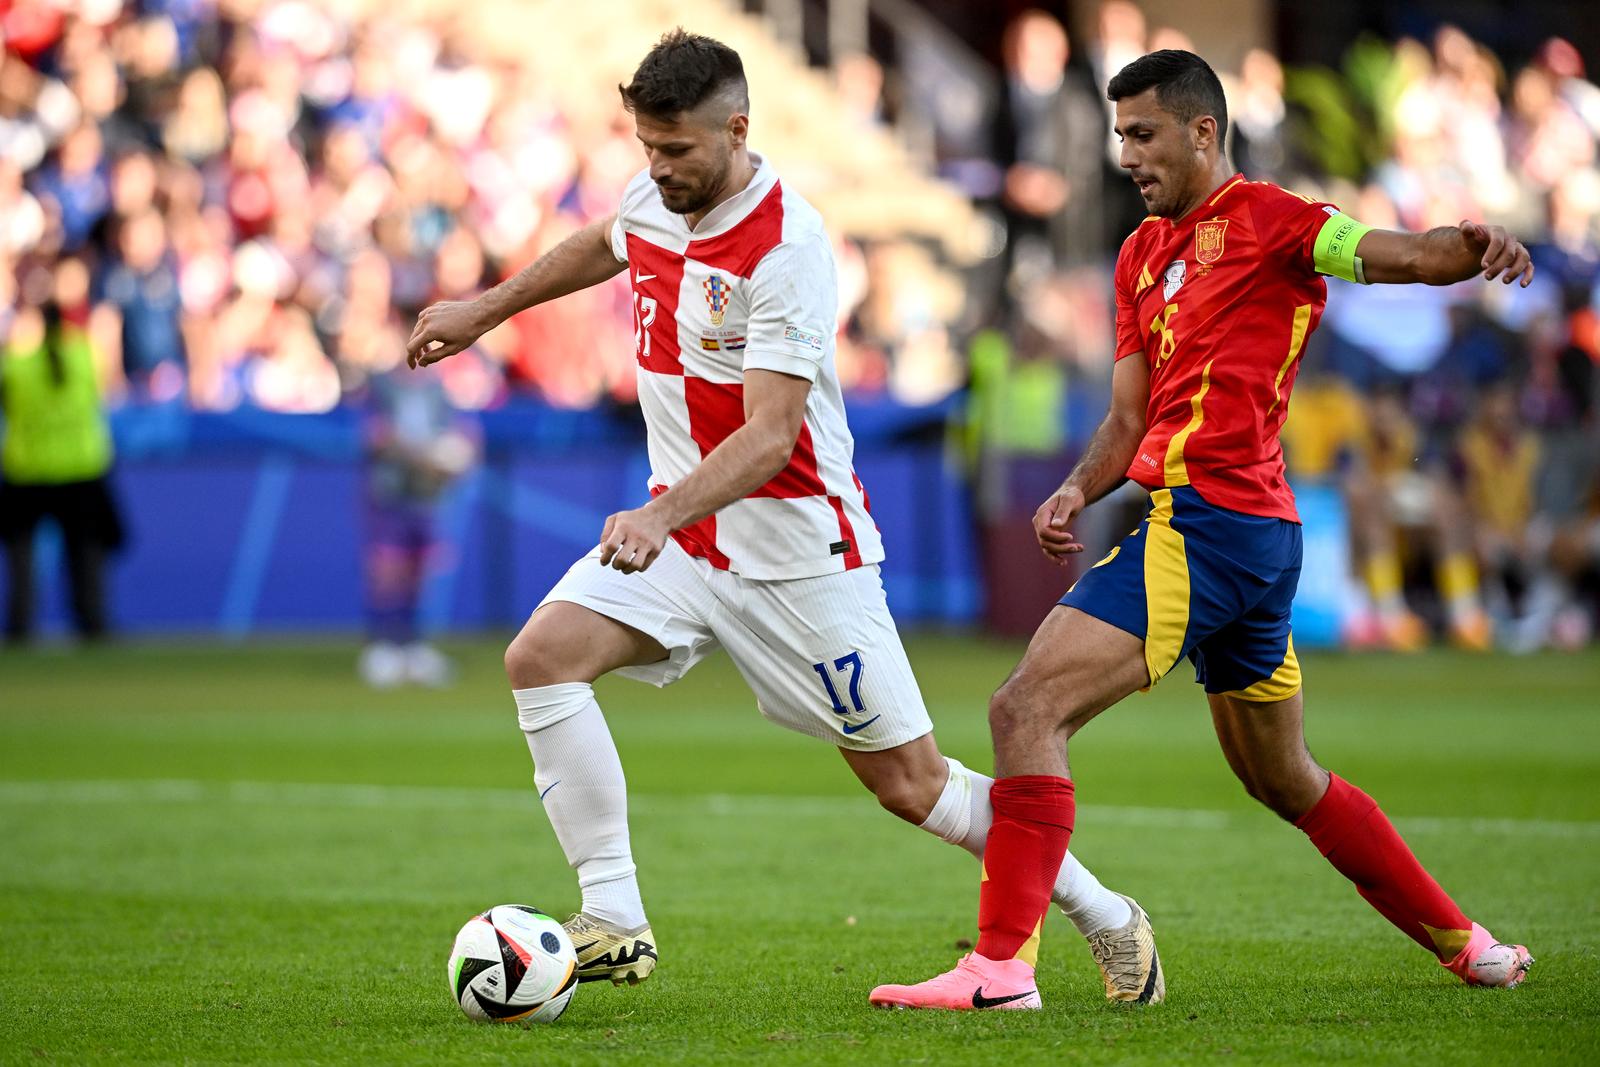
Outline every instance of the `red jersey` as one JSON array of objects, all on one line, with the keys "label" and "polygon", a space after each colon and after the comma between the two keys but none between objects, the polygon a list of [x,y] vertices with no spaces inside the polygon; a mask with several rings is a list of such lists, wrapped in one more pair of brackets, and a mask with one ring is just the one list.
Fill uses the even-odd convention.
[{"label": "red jersey", "polygon": [[1117,319],[1116,360],[1141,352],[1149,365],[1150,385],[1146,432],[1126,475],[1149,489],[1191,485],[1208,504],[1248,514],[1299,521],[1285,473],[1279,437],[1303,344],[1320,319],[1326,300],[1326,284],[1313,268],[1313,246],[1320,229],[1338,209],[1236,174],[1205,202],[1178,220],[1149,217],[1123,243],[1115,271]]}]

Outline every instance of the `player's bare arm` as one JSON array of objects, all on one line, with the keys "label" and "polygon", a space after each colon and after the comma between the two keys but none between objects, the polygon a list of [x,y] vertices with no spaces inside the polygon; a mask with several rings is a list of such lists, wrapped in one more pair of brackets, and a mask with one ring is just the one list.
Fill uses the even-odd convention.
[{"label": "player's bare arm", "polygon": [[620,273],[627,264],[617,261],[609,240],[615,216],[609,216],[581,228],[515,275],[471,301],[446,301],[431,305],[421,312],[407,346],[407,361],[412,368],[428,366],[466,349],[485,333],[520,311],[598,284]]},{"label": "player's bare arm", "polygon": [[1506,285],[1518,279],[1525,288],[1535,275],[1528,251],[1518,239],[1501,227],[1464,220],[1455,227],[1440,227],[1420,234],[1371,229],[1361,237],[1354,250],[1366,283],[1417,283],[1444,285],[1466,280],[1481,272],[1485,280],[1499,279]]},{"label": "player's bare arm", "polygon": [[708,454],[695,471],[644,507],[614,514],[607,519],[601,539],[600,563],[629,573],[646,569],[658,556],[671,532],[693,523],[746,496],[782,471],[793,453],[803,421],[810,380],[773,371],[753,369],[746,372],[744,383],[745,423]]},{"label": "player's bare arm", "polygon": [[1111,404],[1107,415],[1093,435],[1083,455],[1059,489],[1039,507],[1032,521],[1041,547],[1047,557],[1064,566],[1067,557],[1084,549],[1067,527],[1080,511],[1118,487],[1125,480],[1126,472],[1145,433],[1149,388],[1148,366],[1143,353],[1135,353],[1118,360],[1113,371]]}]

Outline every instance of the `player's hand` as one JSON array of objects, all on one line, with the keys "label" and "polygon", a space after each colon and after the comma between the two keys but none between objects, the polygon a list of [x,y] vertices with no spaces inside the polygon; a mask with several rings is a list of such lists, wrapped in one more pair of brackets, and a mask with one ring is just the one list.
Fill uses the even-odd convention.
[{"label": "player's hand", "polygon": [[609,565],[624,573],[634,573],[647,569],[660,554],[671,531],[671,526],[660,518],[659,512],[647,505],[642,508],[613,514],[606,521],[601,538],[599,561],[602,566]]},{"label": "player's hand", "polygon": [[481,310],[475,301],[446,301],[430,305],[421,312],[407,345],[407,363],[414,369],[436,363],[469,347],[488,329],[490,324],[483,322]]},{"label": "player's hand", "polygon": [[1505,285],[1520,277],[1522,287],[1526,288],[1533,278],[1534,270],[1529,253],[1522,243],[1502,227],[1463,220],[1457,228],[1473,246],[1483,249],[1480,264],[1486,280],[1492,280],[1499,276]]},{"label": "player's hand", "polygon": [[1083,493],[1075,487],[1063,487],[1040,505],[1033,518],[1035,534],[1046,557],[1061,566],[1066,566],[1068,556],[1082,552],[1084,548],[1067,527],[1086,505]]}]

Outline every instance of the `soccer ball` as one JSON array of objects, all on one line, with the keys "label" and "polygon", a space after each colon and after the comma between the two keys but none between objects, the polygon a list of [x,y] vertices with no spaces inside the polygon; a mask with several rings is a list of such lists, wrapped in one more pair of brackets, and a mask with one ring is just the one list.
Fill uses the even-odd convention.
[{"label": "soccer ball", "polygon": [[522,1021],[544,1023],[553,1022],[566,1010],[577,984],[577,957],[570,939],[559,922],[535,908],[521,905],[498,905],[470,919],[456,937],[448,965],[450,990],[467,1017],[480,1021],[503,1022]]}]

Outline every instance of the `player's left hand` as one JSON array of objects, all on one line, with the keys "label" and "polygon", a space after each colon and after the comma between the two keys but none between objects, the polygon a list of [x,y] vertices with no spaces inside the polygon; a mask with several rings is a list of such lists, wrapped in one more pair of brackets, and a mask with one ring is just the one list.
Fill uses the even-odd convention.
[{"label": "player's left hand", "polygon": [[1036,511],[1033,522],[1036,537],[1045,556],[1057,565],[1064,566],[1068,563],[1067,557],[1081,552],[1085,549],[1068,527],[1071,522],[1086,505],[1083,493],[1075,487],[1064,486],[1043,503]]},{"label": "player's left hand", "polygon": [[1520,277],[1520,285],[1526,289],[1533,277],[1534,270],[1529,253],[1522,243],[1501,226],[1480,224],[1469,220],[1464,220],[1457,226],[1463,236],[1475,246],[1483,249],[1481,263],[1485,280],[1492,280],[1499,276],[1505,285]]},{"label": "player's left hand", "polygon": [[602,535],[599,560],[602,566],[609,565],[624,573],[634,573],[647,569],[660,554],[671,531],[671,526],[660,518],[659,512],[647,505],[642,508],[616,513],[607,518]]}]

